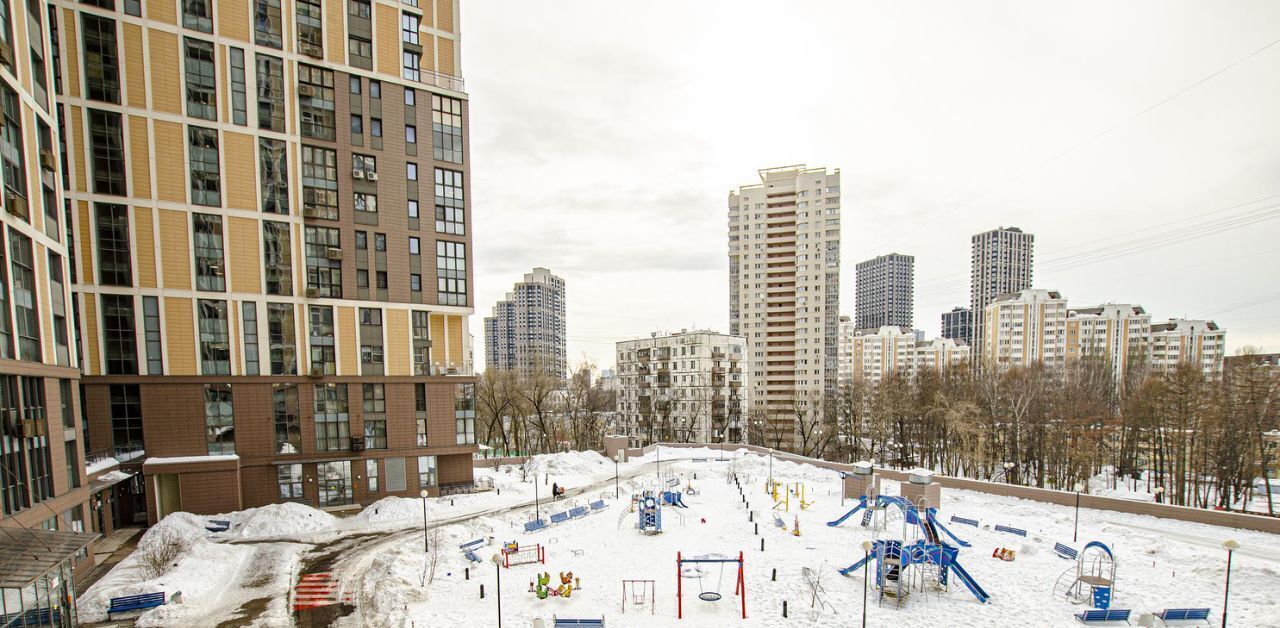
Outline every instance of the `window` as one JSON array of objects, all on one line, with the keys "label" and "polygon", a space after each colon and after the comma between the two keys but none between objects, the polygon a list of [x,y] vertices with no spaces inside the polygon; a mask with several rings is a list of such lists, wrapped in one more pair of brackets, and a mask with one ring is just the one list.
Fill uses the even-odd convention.
[{"label": "window", "polygon": [[331,141],[335,139],[335,108],[334,75],[333,71],[309,65],[302,64],[298,66],[301,130],[302,136]]},{"label": "window", "polygon": [[375,80],[371,79],[369,92],[372,99],[381,99],[381,83],[379,80]]},{"label": "window", "polygon": [[418,456],[419,488],[424,489],[435,486],[437,481],[436,456]]},{"label": "window", "polygon": [[414,199],[409,199],[407,204],[408,206],[408,216],[411,218],[419,218],[419,204],[418,200]]},{"label": "window", "polygon": [[198,303],[200,348],[202,375],[230,375],[230,357],[227,312],[227,301],[200,299]]},{"label": "window", "polygon": [[387,250],[386,243],[386,233],[375,233],[374,239],[375,243],[375,250],[384,252]]},{"label": "window", "polygon": [[372,172],[376,177],[377,168],[376,157],[371,155],[353,154],[352,158],[353,166],[353,173],[357,171],[361,173],[360,176],[367,177]]},{"label": "window", "polygon": [[348,0],[348,13],[353,16],[364,19],[370,19],[371,15],[371,8],[369,0]]},{"label": "window", "polygon": [[267,303],[270,361],[271,375],[297,375],[296,356],[296,346],[295,315],[293,305],[286,303]]},{"label": "window", "polygon": [[16,376],[0,375],[0,411],[7,419],[0,422],[0,485],[2,488],[3,514],[8,515],[26,508],[31,504],[26,469],[23,458],[23,440],[18,419],[20,407]]},{"label": "window", "polygon": [[417,144],[416,126],[412,125],[406,125],[405,130],[405,142],[408,144]]},{"label": "window", "polygon": [[415,388],[416,443],[420,447],[426,447],[428,442],[427,421],[427,405],[426,384],[419,382],[414,384]]},{"label": "window", "polygon": [[129,218],[126,206],[107,203],[95,203],[95,211],[100,283],[113,286],[132,286],[132,277]]},{"label": "window", "polygon": [[355,248],[358,250],[367,250],[367,232],[363,231],[355,231]]},{"label": "window", "polygon": [[375,277],[376,287],[384,290],[388,288],[388,276],[386,271],[376,271]]},{"label": "window", "polygon": [[434,172],[435,176],[435,215],[437,232],[459,235],[465,234],[465,211],[463,177],[463,172],[436,168]]},{"label": "window", "polygon": [[336,353],[335,355],[333,308],[326,306],[313,306],[309,308],[310,331],[311,375],[331,375],[336,374]]},{"label": "window", "polygon": [[19,359],[37,362],[41,361],[42,355],[40,336],[37,292],[35,276],[35,266],[31,239],[10,228],[9,232],[12,290],[12,297],[15,319],[15,328]]},{"label": "window", "polygon": [[136,384],[114,384],[109,386],[109,404],[114,448],[119,451],[136,451],[143,448],[143,435],[140,387]]},{"label": "window", "polygon": [[420,239],[417,237],[409,237],[409,251],[410,255],[420,255]]},{"label": "window", "polygon": [[439,240],[437,244],[437,276],[438,280],[437,293],[437,302],[442,305],[457,305],[464,307],[467,303],[465,244],[461,243]]},{"label": "window", "polygon": [[353,488],[351,477],[351,461],[343,460],[344,461],[323,462],[317,464],[317,479],[319,494],[319,503],[321,507],[347,505],[353,502]]},{"label": "window", "polygon": [[442,96],[432,95],[432,135],[434,158],[439,161],[462,164],[463,156],[462,115],[462,100]]},{"label": "window", "polygon": [[187,115],[208,120],[217,120],[215,63],[212,43],[196,39],[185,38],[186,103]]},{"label": "window", "polygon": [[365,444],[368,449],[387,449],[386,414],[385,389],[383,384],[375,384],[365,383],[363,387],[363,399]]},{"label": "window", "polygon": [[283,132],[285,128],[285,99],[283,64],[281,59],[266,55],[256,55],[257,75],[258,117],[258,128],[263,129]]},{"label": "window", "polygon": [[75,414],[73,408],[76,407],[74,402],[72,381],[68,379],[59,379],[60,397],[60,412],[62,419],[62,424],[64,428],[75,428]]},{"label": "window", "polygon": [[270,221],[263,221],[263,235],[264,251],[263,262],[267,294],[285,296],[292,295],[292,266],[290,232],[290,228],[288,223]]},{"label": "window", "polygon": [[372,60],[372,44],[371,40],[362,37],[354,36],[348,36],[348,51],[351,56],[358,57],[368,60]]},{"label": "window", "polygon": [[87,13],[82,13],[84,55],[85,95],[90,100],[119,104],[119,65],[117,49],[116,24],[114,20]]},{"label": "window", "polygon": [[351,133],[354,135],[359,135],[363,134],[363,117],[358,114],[352,114],[350,118],[350,123]]},{"label": "window", "polygon": [[286,215],[289,213],[288,176],[287,167],[288,161],[286,143],[282,140],[259,137],[260,173],[261,178],[260,187],[263,212]]},{"label": "window", "polygon": [[20,381],[23,399],[21,418],[26,426],[23,433],[31,477],[31,491],[34,504],[53,497],[52,466],[47,429],[47,417],[45,402],[44,377],[22,377]]},{"label": "window", "polygon": [[418,53],[408,50],[404,50],[402,54],[402,78],[409,80],[417,81],[421,81],[421,68],[420,70],[421,59]]},{"label": "window", "polygon": [[101,299],[103,334],[105,361],[105,372],[109,375],[137,375],[137,358],[134,303],[132,295],[102,294]]},{"label": "window", "polygon": [[230,68],[231,100],[233,123],[239,125],[247,125],[247,91],[244,49],[234,48],[230,49]]},{"label": "window", "polygon": [[162,336],[158,297],[152,296],[142,296],[143,306],[145,343],[147,358],[147,373],[151,375],[163,375]]},{"label": "window", "polygon": [[246,301],[242,305],[243,340],[245,348],[244,354],[246,375],[258,375],[260,371],[259,338],[257,308],[256,302]]},{"label": "window", "polygon": [[296,4],[296,23],[299,53],[318,58],[322,57],[323,49],[322,17],[323,13],[321,0],[298,0]]},{"label": "window", "polygon": [[407,180],[412,181],[418,181],[418,169],[417,164],[409,161],[406,165],[406,176]]},{"label": "window", "polygon": [[455,384],[455,424],[456,444],[461,445],[475,444],[475,384]]},{"label": "window", "polygon": [[416,106],[416,93],[414,89],[410,87],[406,87],[404,93],[404,104],[407,106]]},{"label": "window", "polygon": [[303,485],[302,464],[283,464],[277,466],[277,478],[279,493],[279,498],[283,501],[299,500],[303,499]]},{"label": "window", "polygon": [[220,206],[220,171],[218,155],[218,135],[217,130],[191,126],[189,130],[189,157],[192,204],[210,206]]},{"label": "window", "polygon": [[375,459],[366,459],[366,467],[367,489],[370,492],[377,492],[379,489],[379,478],[378,461]]},{"label": "window", "polygon": [[49,250],[48,255],[49,302],[52,318],[52,329],[53,333],[56,365],[64,366],[70,366],[70,355],[66,291],[63,275],[62,257]]},{"label": "window", "polygon": [[231,384],[205,384],[204,393],[207,447],[209,455],[235,454],[234,420]]},{"label": "window", "polygon": [[402,42],[413,45],[420,45],[420,18],[418,15],[406,12],[401,14]]},{"label": "window", "polygon": [[349,449],[350,445],[347,385],[342,383],[315,384],[314,407],[317,446],[317,451],[339,451]]},{"label": "window", "polygon": [[206,33],[212,33],[212,10],[213,0],[182,0],[183,14],[183,26],[188,28]]},{"label": "window", "polygon": [[382,120],[379,118],[371,117],[370,124],[371,137],[382,137],[383,135]]},{"label": "window", "polygon": [[0,85],[0,98],[3,110],[3,125],[0,129],[0,169],[3,173],[5,191],[19,197],[13,200],[5,199],[11,213],[19,214],[24,220],[28,219],[25,199],[27,195],[26,172],[24,165],[24,147],[21,118],[21,107],[16,93],[6,85]]},{"label": "window", "polygon": [[81,484],[80,475],[82,471],[79,462],[79,448],[78,443],[74,440],[69,440],[64,442],[64,459],[66,464],[67,490],[78,488]]},{"label": "window", "polygon": [[255,0],[255,43],[278,49],[282,48],[282,20],[280,0]]},{"label": "window", "polygon": [[368,270],[364,269],[359,269],[356,271],[357,283],[357,288],[369,288],[369,277]]},{"label": "window", "polygon": [[92,158],[93,192],[103,194],[122,196],[126,194],[124,153],[122,136],[121,114],[90,109],[89,115]]},{"label": "window", "polygon": [[278,383],[272,386],[273,416],[276,442],[275,453],[280,454],[294,454],[301,453],[301,435],[298,387],[294,384]]},{"label": "window", "polygon": [[316,290],[319,297],[342,298],[341,260],[333,259],[330,250],[341,250],[339,229],[307,226],[305,230],[307,274],[308,288]]},{"label": "window", "polygon": [[302,175],[304,216],[334,220],[338,220],[336,150],[303,145],[302,150]]},{"label": "window", "polygon": [[429,326],[429,313],[424,311],[412,311],[411,316],[412,342],[414,375],[431,375],[430,362],[430,354],[431,344]]},{"label": "window", "polygon": [[354,193],[354,210],[358,212],[377,213],[377,196],[372,194],[360,193]]},{"label": "window", "polygon": [[223,234],[222,217],[218,215],[192,213],[193,237],[196,274],[196,290],[225,292]]}]

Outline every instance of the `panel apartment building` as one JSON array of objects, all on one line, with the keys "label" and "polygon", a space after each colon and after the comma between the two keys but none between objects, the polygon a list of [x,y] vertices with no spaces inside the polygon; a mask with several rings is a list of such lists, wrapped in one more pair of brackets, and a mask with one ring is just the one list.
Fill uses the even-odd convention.
[{"label": "panel apartment building", "polygon": [[527,374],[537,370],[548,373],[562,388],[566,380],[567,366],[566,295],[565,281],[545,268],[535,268],[525,275],[504,298],[493,305],[492,316],[484,318],[486,369],[519,371]]},{"label": "panel apartment building", "polygon": [[193,0],[57,2],[50,14],[59,103],[75,248],[70,254],[84,375],[84,403],[91,446],[144,457],[145,509],[151,522],[177,509],[209,514],[292,499],[330,508],[350,507],[391,495],[438,494],[471,486],[475,398],[466,321],[473,310],[467,96],[459,72],[458,0],[234,1]]},{"label": "panel apartment building", "polygon": [[747,338],[751,408],[750,419],[764,421],[764,441],[771,446],[788,447],[796,440],[796,412],[814,411],[814,402],[837,392],[840,264],[840,170],[788,166],[759,170],[760,182],[731,191],[728,197],[728,220],[730,280],[730,334]]},{"label": "panel apartment building", "polygon": [[681,442],[742,442],[746,434],[745,411],[747,407],[746,339],[709,330],[683,330],[672,334],[653,333],[649,338],[617,342],[616,349],[618,390],[616,431],[628,437],[631,446],[647,446],[653,442],[673,440]]},{"label": "panel apartment building", "polygon": [[914,275],[914,256],[891,253],[857,263],[856,270],[855,323],[857,329],[870,330],[884,326],[913,327],[914,307],[913,293]]},{"label": "panel apartment building", "polygon": [[[907,327],[883,326],[875,330],[859,330],[847,340],[849,349],[841,348],[850,355],[851,380],[877,385],[894,375],[908,379],[913,379],[927,372],[941,373],[950,368],[967,364],[970,358],[970,347],[962,342],[958,344],[954,339],[940,338],[925,341]],[[841,342],[847,342],[843,336]]]},{"label": "panel apartment building", "polygon": [[[972,236],[971,271],[970,335],[969,345],[977,347],[987,339],[986,309],[997,297],[1031,288],[1032,282],[1034,236],[1015,227],[995,229]],[[978,355],[974,365],[979,365],[985,355]]]}]

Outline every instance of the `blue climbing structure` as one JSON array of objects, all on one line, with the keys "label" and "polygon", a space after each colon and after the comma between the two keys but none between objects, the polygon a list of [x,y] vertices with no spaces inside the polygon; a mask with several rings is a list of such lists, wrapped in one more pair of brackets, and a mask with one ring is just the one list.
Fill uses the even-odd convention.
[{"label": "blue climbing structure", "polygon": [[[919,526],[926,540],[932,544],[940,543],[939,532],[943,533],[961,547],[970,547],[969,543],[961,539],[937,520],[937,508],[920,509],[901,497],[880,495],[875,498],[875,508],[897,507],[902,510],[904,517],[908,524]],[[868,505],[868,499],[864,496],[859,498],[859,504],[838,519],[827,523],[828,526],[838,526],[860,511],[865,511],[861,524],[864,528],[870,524],[873,512]]]},{"label": "blue climbing structure", "polygon": [[662,532],[662,519],[661,504],[658,499],[650,495],[646,494],[640,501],[638,507],[638,514],[639,516],[637,526],[642,533],[653,534],[657,534]]},{"label": "blue climbing structure", "polygon": [[876,561],[875,572],[875,583],[882,593],[893,588],[901,590],[904,571],[914,565],[936,565],[939,569],[939,584],[945,588],[952,577],[962,583],[983,604],[991,597],[956,560],[959,549],[950,545],[921,541],[905,546],[899,541],[874,541],[873,551],[861,560],[839,571],[843,575],[851,575],[870,561]]}]

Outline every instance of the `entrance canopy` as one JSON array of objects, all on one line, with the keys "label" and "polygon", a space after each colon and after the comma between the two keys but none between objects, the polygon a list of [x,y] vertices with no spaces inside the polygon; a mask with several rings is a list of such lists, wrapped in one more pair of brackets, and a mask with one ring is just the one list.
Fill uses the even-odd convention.
[{"label": "entrance canopy", "polygon": [[21,589],[28,586],[45,574],[55,569],[62,563],[69,560],[100,535],[95,534],[4,526],[3,533],[0,533],[0,589]]}]

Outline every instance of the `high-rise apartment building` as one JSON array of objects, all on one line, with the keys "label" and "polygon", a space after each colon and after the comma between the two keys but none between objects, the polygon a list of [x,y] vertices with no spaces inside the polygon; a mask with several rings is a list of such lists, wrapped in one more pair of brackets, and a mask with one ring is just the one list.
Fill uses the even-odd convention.
[{"label": "high-rise apartment building", "polygon": [[1049,368],[1061,369],[1065,364],[1066,356],[1067,301],[1058,291],[1039,289],[1027,289],[997,296],[985,309],[984,318],[987,323],[981,346],[984,363],[991,368],[1002,369],[1042,364]]},{"label": "high-rise apartment building", "polygon": [[486,369],[518,371],[524,373],[545,372],[563,386],[567,371],[566,308],[565,281],[545,268],[534,268],[532,273],[527,273],[503,299],[494,305],[491,316],[484,319],[485,337]]},{"label": "high-rise apartment building", "polygon": [[1123,386],[1126,372],[1133,361],[1145,359],[1151,337],[1151,318],[1140,305],[1108,303],[1092,307],[1080,308],[1069,308],[1065,331],[1067,359],[1096,359],[1104,361],[1117,389]]},{"label": "high-rise apartment building", "polygon": [[1221,377],[1223,370],[1223,364],[1226,357],[1225,332],[1214,321],[1204,320],[1171,319],[1164,322],[1151,324],[1150,364],[1155,371],[1170,372],[1180,364],[1189,364],[1201,370],[1204,375],[1213,378]]},{"label": "high-rise apartment building", "polygon": [[653,334],[648,338],[617,342],[616,347],[618,389],[616,430],[619,435],[626,435],[633,446],[645,446],[654,442],[741,442],[747,437],[745,415],[748,393],[745,387],[746,339],[709,330],[683,330],[672,334]]},{"label": "high-rise apartment building", "polygon": [[838,362],[837,377],[839,389],[843,389],[853,381],[853,342],[857,328],[849,316],[839,316],[838,328],[837,350]]},{"label": "high-rise apartment building", "polygon": [[836,393],[838,363],[837,340],[838,333],[840,261],[840,170],[788,166],[759,170],[760,182],[728,193],[728,221],[730,280],[730,334],[747,338],[751,393],[751,419],[762,421],[765,442],[772,446],[789,447],[796,437],[796,414],[818,410],[817,402]]},{"label": "high-rise apartment building", "polygon": [[855,321],[857,329],[877,329],[883,326],[897,326],[909,328],[913,327],[914,305],[913,296],[914,256],[891,253],[858,263],[856,267],[856,278]]},{"label": "high-rise apartment building", "polygon": [[75,241],[72,270],[84,371],[83,388],[91,445],[144,454],[146,509],[151,521],[177,510],[211,513],[288,500],[340,508],[391,496],[469,490],[474,439],[474,380],[469,359],[467,319],[473,311],[467,97],[459,71],[458,0],[242,1],[80,2],[57,0],[48,17],[54,36],[51,56]]},{"label": "high-rise apartment building", "polygon": [[908,379],[913,379],[926,372],[940,373],[949,368],[967,363],[970,357],[970,347],[950,339],[921,340],[917,333],[905,328],[893,326],[883,326],[875,330],[859,330],[851,340],[852,354],[852,380],[878,385],[893,375]]},{"label": "high-rise apartment building", "polygon": [[971,323],[972,319],[972,312],[966,307],[955,307],[952,311],[943,313],[941,319],[942,337],[962,342],[969,343],[972,337]]},{"label": "high-rise apartment building", "polygon": [[[986,318],[986,307],[1000,295],[1014,293],[1031,287],[1032,279],[1034,236],[1014,227],[1007,228],[1002,227],[972,236],[970,326],[970,345],[976,347],[987,337]],[[974,363],[978,363],[983,359],[981,355]]]},{"label": "high-rise apartment building", "polygon": [[59,107],[54,98],[60,75],[58,48],[48,37],[51,15],[44,1],[0,2],[0,179],[4,211],[0,213],[0,524],[6,532],[0,539],[0,555],[5,556],[0,582],[4,592],[4,623],[34,621],[31,617],[59,617],[64,625],[76,625],[73,577],[94,565],[88,548],[96,532],[108,532],[112,521],[110,480],[91,486],[102,466],[89,473],[80,405],[78,352],[74,330],[71,286],[74,279],[72,237],[64,202],[64,177],[59,158]]}]

